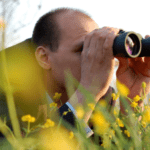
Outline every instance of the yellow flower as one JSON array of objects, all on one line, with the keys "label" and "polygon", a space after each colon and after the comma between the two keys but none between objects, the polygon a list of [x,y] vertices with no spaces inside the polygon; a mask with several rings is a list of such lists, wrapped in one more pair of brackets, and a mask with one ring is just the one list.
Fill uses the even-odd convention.
[{"label": "yellow flower", "polygon": [[124,130],[124,132],[129,138],[130,136],[130,134],[128,130]]},{"label": "yellow flower", "polygon": [[126,96],[129,94],[129,89],[123,84],[118,80],[117,79],[116,83],[118,91],[121,95]]},{"label": "yellow flower", "polygon": [[41,130],[39,134],[38,132],[36,138],[33,138],[37,140],[36,143],[32,143],[32,146],[37,143],[37,147],[36,145],[35,149],[44,150],[77,150],[77,145],[79,144],[75,138],[74,137],[71,141],[69,138],[69,133],[67,129],[62,126],[60,126],[58,130],[57,126],[54,126],[51,130],[51,128],[46,129],[48,130]]},{"label": "yellow flower", "polygon": [[130,104],[132,105],[130,106],[135,108],[138,104],[139,103],[133,102]]},{"label": "yellow flower", "polygon": [[105,107],[107,106],[107,104],[105,100],[103,99],[101,99],[98,103],[100,106]]},{"label": "yellow flower", "polygon": [[146,95],[143,95],[141,98],[141,99],[143,102],[145,98],[146,100]]},{"label": "yellow flower", "polygon": [[51,108],[52,107],[57,107],[57,103],[53,102],[49,104]]},{"label": "yellow flower", "polygon": [[114,94],[113,92],[111,95],[113,99],[114,100],[115,100],[116,96],[115,92]]},{"label": "yellow flower", "polygon": [[139,95],[137,95],[132,99],[136,102],[137,102],[141,99]]},{"label": "yellow flower", "polygon": [[118,99],[120,95],[119,96],[119,91],[116,95],[116,99],[115,97],[116,101]]},{"label": "yellow flower", "polygon": [[44,124],[44,128],[46,128],[53,127],[55,124],[55,122],[50,119],[47,119],[46,123]]},{"label": "yellow flower", "polygon": [[145,110],[149,108],[149,106],[144,106]]},{"label": "yellow flower", "polygon": [[115,137],[115,131],[111,129],[109,133],[109,137],[111,140],[114,135]]},{"label": "yellow flower", "polygon": [[107,148],[107,143],[105,142],[104,144],[104,141],[101,145],[102,147]]},{"label": "yellow flower", "polygon": [[146,123],[147,122],[143,121],[141,123],[144,129],[145,127],[146,129]]},{"label": "yellow flower", "polygon": [[35,122],[35,117],[31,117],[30,122]]},{"label": "yellow flower", "polygon": [[78,106],[77,106],[75,110],[76,110],[76,112],[77,118],[82,119],[84,115],[85,112],[84,111],[82,106],[80,105]]},{"label": "yellow flower", "polygon": [[109,135],[109,138],[112,139],[112,135]]},{"label": "yellow flower", "polygon": [[110,146],[108,142],[106,141],[108,140],[103,140],[103,144],[102,142],[101,146],[107,149],[111,147]]},{"label": "yellow flower", "polygon": [[72,112],[71,111],[68,107],[68,112]]},{"label": "yellow flower", "polygon": [[35,122],[35,117],[33,117],[30,115],[24,115],[26,116],[22,116],[21,120],[24,122],[33,122],[31,123]]},{"label": "yellow flower", "polygon": [[72,139],[74,137],[74,133],[72,132],[73,131],[69,132],[69,139]]},{"label": "yellow flower", "polygon": [[142,120],[146,122],[150,123],[150,108],[149,108],[145,110],[142,117]]},{"label": "yellow flower", "polygon": [[124,127],[124,125],[122,121],[122,119],[121,121],[118,117],[116,120],[117,124],[121,127]]},{"label": "yellow flower", "polygon": [[68,111],[64,111],[63,114],[63,115],[67,115]]},{"label": "yellow flower", "polygon": [[88,106],[91,110],[94,110],[95,106],[95,104],[93,103],[89,103]]},{"label": "yellow flower", "polygon": [[138,134],[141,135],[143,133],[140,131],[138,131]]},{"label": "yellow flower", "polygon": [[1,17],[0,19],[0,28],[4,28],[3,29],[5,28],[5,23],[3,19]]},{"label": "yellow flower", "polygon": [[116,94],[114,93],[111,94],[113,100],[117,100],[119,97],[119,93]]},{"label": "yellow flower", "polygon": [[133,112],[132,117],[136,117],[135,112],[134,114]]},{"label": "yellow flower", "polygon": [[57,102],[59,99],[60,101],[60,97],[63,95],[61,93],[57,93],[57,91],[53,97],[53,99]]},{"label": "yellow flower", "polygon": [[134,150],[134,147],[130,147],[129,150]]},{"label": "yellow flower", "polygon": [[142,87],[145,88],[146,88],[146,83],[144,82],[142,82]]},{"label": "yellow flower", "polygon": [[91,118],[91,122],[93,123],[96,130],[95,129],[96,133],[97,133],[101,135],[107,132],[109,128],[109,124],[110,126],[109,122],[108,122],[100,111],[96,111],[98,112],[93,113]]},{"label": "yellow flower", "polygon": [[115,130],[112,130],[111,128],[110,132],[114,137],[115,134]]},{"label": "yellow flower", "polygon": [[114,108],[114,113],[113,111],[114,115],[117,115],[117,112]]}]

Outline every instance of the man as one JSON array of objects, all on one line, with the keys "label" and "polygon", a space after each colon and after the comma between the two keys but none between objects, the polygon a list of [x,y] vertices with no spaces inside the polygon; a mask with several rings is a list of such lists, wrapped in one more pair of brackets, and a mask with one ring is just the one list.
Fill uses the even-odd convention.
[{"label": "man", "polygon": [[[92,93],[95,99],[95,103],[104,96],[108,89],[112,78],[114,67],[114,59],[112,49],[113,40],[119,31],[119,29],[107,28],[99,29],[98,25],[87,15],[79,11],[72,10],[66,9],[59,9],[55,11],[47,14],[40,18],[35,27],[32,38],[34,42],[37,46],[35,54],[37,60],[39,64],[43,69],[45,73],[44,79],[48,94],[53,97],[56,92],[62,93],[61,101],[63,104],[69,100],[74,109],[77,103],[83,104],[85,100],[82,95],[77,89],[71,98],[68,97],[67,92],[65,80],[65,71],[70,70],[72,74],[80,83],[83,86],[90,92]],[[92,111],[89,111],[84,119],[86,123],[88,121]],[[73,101],[70,100],[76,97],[77,94],[77,99]],[[105,46],[103,51],[102,47],[105,41]],[[58,106],[60,107],[62,103],[58,102]],[[108,32],[109,36],[107,40],[106,39]]]},{"label": "man", "polygon": [[[65,78],[64,71],[70,70],[72,74],[80,83],[84,87],[93,94],[96,103],[107,91],[111,82],[114,69],[115,60],[114,59],[112,47],[113,47],[113,42],[119,31],[119,29],[112,28],[106,27],[99,29],[98,25],[87,15],[77,10],[67,9],[59,9],[41,17],[34,28],[33,37],[32,36],[33,42],[37,44],[35,55],[37,60],[39,64],[43,69],[45,73],[45,82],[47,89],[48,95],[53,96],[55,92],[62,93],[62,97],[61,100],[63,104],[69,100],[66,89],[65,82]],[[128,87],[130,91],[129,97],[132,98],[137,95],[140,95],[142,89],[141,85],[143,81],[147,83],[146,93],[150,92],[149,91],[149,81],[150,77],[149,68],[149,57],[143,59],[141,58],[130,59],[118,57],[117,58],[119,61],[119,67],[117,71],[117,79]],[[84,103],[84,99],[81,93],[76,88],[75,94],[77,95],[79,103]],[[86,123],[89,117],[85,118]],[[76,101],[73,105],[73,108],[76,104]],[[59,107],[62,104],[58,103]],[[121,112],[124,112],[123,107]],[[90,111],[88,116],[92,113]]]},{"label": "man", "polygon": [[[95,104],[105,95],[109,88],[110,82],[111,82],[114,69],[115,62],[112,48],[114,39],[115,39],[120,29],[105,27],[100,29],[96,23],[87,15],[77,10],[69,9],[58,9],[41,17],[35,26],[32,38],[33,41],[36,45],[35,56],[38,63],[41,67],[43,72],[43,77],[46,89],[48,94],[52,98],[56,92],[62,93],[61,101],[57,102],[60,109],[64,106],[65,103],[69,102],[68,108],[72,107],[75,108],[78,103],[84,104],[86,101],[82,94],[77,88],[70,98],[69,96],[68,98],[65,80],[65,71],[70,70],[72,74],[79,82],[85,89],[89,91],[95,100]],[[117,79],[128,87],[130,91],[129,97],[132,98],[137,95],[141,94],[142,89],[141,85],[143,81],[147,83],[146,91],[146,95],[149,91],[150,68],[149,62],[149,58],[138,58],[132,59],[122,58],[118,58],[119,62],[119,67],[117,71]],[[84,120],[86,124],[87,123],[92,113],[92,109],[85,114]],[[125,113],[122,103],[121,104],[121,112]]]},{"label": "man", "polygon": [[[95,104],[105,95],[109,88],[111,82],[114,69],[115,62],[112,49],[114,40],[119,32],[119,29],[114,28],[106,27],[100,29],[96,23],[87,15],[77,10],[69,9],[57,9],[41,17],[35,26],[33,34],[32,39],[36,46],[35,56],[39,64],[43,69],[44,73],[45,84],[47,89],[48,94],[53,97],[56,92],[62,93],[61,102],[57,102],[59,107],[60,107],[68,101],[74,109],[78,103],[84,104],[86,101],[82,94],[77,87],[74,94],[72,94],[72,97],[68,97],[67,92],[65,80],[65,71],[69,70],[82,86],[91,93],[95,100]],[[126,85],[130,92],[129,97],[132,98],[137,95],[141,95],[142,88],[141,85],[143,81],[147,83],[146,91],[146,95],[149,91],[150,80],[150,67],[149,62],[150,58],[146,57],[142,59],[143,58],[122,58],[116,57],[119,61],[119,67],[117,71],[117,78],[122,84]],[[83,119],[87,123],[92,113],[92,109],[86,113]],[[121,112],[125,114],[124,108],[121,102]],[[142,107],[143,103],[138,104]]]}]

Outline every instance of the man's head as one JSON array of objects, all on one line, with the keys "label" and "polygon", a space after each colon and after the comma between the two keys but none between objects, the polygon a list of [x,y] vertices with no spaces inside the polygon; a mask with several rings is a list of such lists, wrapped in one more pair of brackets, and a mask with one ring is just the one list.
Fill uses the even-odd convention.
[{"label": "man's head", "polygon": [[47,46],[49,47],[51,51],[56,51],[58,48],[61,35],[60,27],[59,25],[59,21],[57,19],[58,16],[68,12],[71,11],[75,12],[85,17],[90,19],[90,16],[86,14],[80,10],[68,8],[60,8],[51,11],[42,16],[37,22],[34,29],[32,37],[33,42],[38,46],[42,45]]},{"label": "man's head", "polygon": [[89,16],[82,12],[78,10],[68,9],[59,9],[48,13],[42,17],[41,18],[37,23],[34,30],[32,39],[35,44],[36,42],[37,47],[35,52],[36,58],[41,67],[45,70],[47,78],[46,79],[47,87],[48,91],[52,91],[48,93],[51,94],[52,93],[59,92],[66,92],[65,86],[65,82],[64,71],[69,70],[70,70],[73,76],[79,81],[80,81],[81,75],[81,54],[85,37],[86,35],[95,29],[99,27],[98,26]]}]

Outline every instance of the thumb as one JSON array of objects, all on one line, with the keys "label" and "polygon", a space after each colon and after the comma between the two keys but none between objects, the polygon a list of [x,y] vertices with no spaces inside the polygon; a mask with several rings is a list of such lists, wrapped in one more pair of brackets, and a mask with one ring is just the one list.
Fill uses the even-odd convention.
[{"label": "thumb", "polygon": [[145,38],[145,39],[149,37],[150,37],[150,35],[146,35]]}]

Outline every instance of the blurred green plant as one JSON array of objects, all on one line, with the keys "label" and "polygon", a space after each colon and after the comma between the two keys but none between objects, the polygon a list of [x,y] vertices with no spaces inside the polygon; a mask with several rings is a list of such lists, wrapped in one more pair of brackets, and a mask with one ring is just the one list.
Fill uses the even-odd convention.
[{"label": "blurred green plant", "polygon": [[[7,125],[7,119],[0,118],[0,132],[4,135],[6,139],[11,145],[11,149],[22,150],[62,150],[62,148],[66,150],[90,150],[92,149],[97,150],[101,149],[112,150],[133,150],[131,149],[140,150],[140,149],[149,150],[150,148],[150,105],[145,103],[144,111],[138,106],[138,102],[146,100],[145,90],[146,86],[146,82],[142,82],[143,92],[141,96],[137,95],[132,99],[127,96],[130,91],[126,87],[126,86],[117,81],[118,94],[112,92],[111,96],[114,101],[119,98],[123,103],[125,107],[125,115],[121,114],[118,107],[113,108],[113,113],[110,113],[108,103],[106,99],[101,99],[95,106],[95,102],[92,94],[87,91],[72,75],[70,72],[66,71],[66,83],[67,91],[70,98],[77,88],[83,95],[86,100],[83,105],[77,105],[76,110],[76,128],[72,128],[72,126],[64,121],[62,117],[56,118],[58,115],[57,101],[61,101],[61,97],[62,93],[55,93],[53,98],[55,102],[51,103],[48,107],[51,115],[47,118],[46,122],[31,127],[31,125],[35,123],[37,119],[30,114],[22,115],[21,120],[27,124],[26,128],[22,127],[23,132],[21,132],[14,101],[13,93],[21,89],[21,93],[25,94],[25,99],[24,103],[30,103],[28,100],[37,98],[37,95],[33,95],[29,87],[32,82],[32,72],[38,72],[36,68],[32,66],[31,60],[26,58],[30,57],[24,53],[19,61],[25,63],[25,66],[17,66],[15,62],[13,67],[7,62],[4,48],[4,44],[2,44],[1,60],[2,70],[2,77],[0,82],[6,95],[7,102],[9,113],[13,128],[13,132]],[[87,137],[85,130],[86,125],[83,119],[86,114],[87,110],[92,110],[93,112],[91,117],[89,121],[89,126],[93,125],[94,137]],[[34,80],[40,82],[37,87],[36,92],[40,89],[41,93],[39,91],[42,100],[46,100],[43,95],[44,91],[43,85],[40,80],[40,75]],[[0,19],[0,26],[2,34],[2,43],[4,43],[5,26],[4,21]],[[1,143],[7,141],[3,140],[0,144],[0,150],[6,145]],[[71,110],[69,109],[63,113],[63,116],[67,115]],[[28,70],[29,73],[24,72],[21,68]],[[11,78],[11,83],[15,83],[13,89],[10,83]],[[7,67],[12,69],[8,72]],[[22,76],[26,73],[26,75],[23,79]],[[130,104],[126,101],[128,100],[132,103]],[[18,74],[13,75],[16,71]],[[31,87],[35,87],[34,83]],[[72,101],[77,100],[77,99],[72,99]],[[101,136],[101,141],[98,140]],[[28,60],[29,64],[27,65]],[[17,75],[17,79],[15,78]]]},{"label": "blurred green plant", "polygon": [[[2,77],[3,87],[6,94],[6,98],[9,112],[9,116],[10,116],[13,128],[13,130],[17,140],[21,140],[22,137],[21,136],[20,128],[19,123],[17,117],[16,108],[15,110],[15,105],[13,97],[12,89],[9,81],[7,69],[6,64],[7,64],[5,54],[5,44],[4,46],[5,40],[5,29],[6,27],[5,23],[3,19],[0,19],[0,26],[2,34],[1,51],[2,49],[1,56],[2,68],[3,72],[2,73]],[[6,127],[3,125],[1,126],[5,128],[0,129],[2,130],[4,129],[5,131]]]}]

